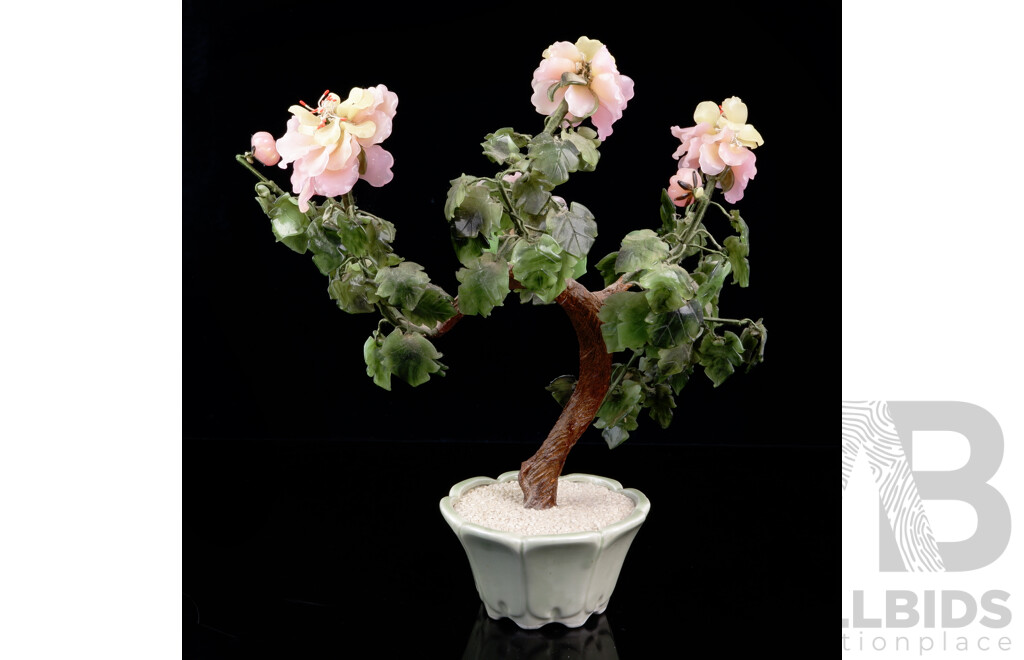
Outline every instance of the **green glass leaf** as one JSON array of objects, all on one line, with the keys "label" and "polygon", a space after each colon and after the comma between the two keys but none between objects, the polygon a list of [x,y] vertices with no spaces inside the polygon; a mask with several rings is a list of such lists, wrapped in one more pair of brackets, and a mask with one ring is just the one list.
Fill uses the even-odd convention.
[{"label": "green glass leaf", "polygon": [[639,284],[646,290],[645,294],[652,310],[659,313],[675,310],[683,306],[686,302],[694,297],[698,287],[687,271],[678,265],[661,263],[647,270],[639,279]]},{"label": "green glass leaf", "polygon": [[740,336],[740,340],[743,346],[743,359],[746,364],[748,373],[755,365],[764,361],[764,356],[765,346],[767,339],[767,331],[760,318],[756,323],[747,326],[742,332]]},{"label": "green glass leaf", "polygon": [[739,235],[741,241],[745,244],[749,244],[749,230],[747,225],[740,215],[739,211],[734,209],[730,211],[730,222],[733,228]]},{"label": "green glass leaf", "polygon": [[711,334],[706,335],[699,345],[698,352],[698,361],[704,368],[707,375],[712,381],[715,387],[719,386],[734,372],[735,368],[743,363],[743,345],[739,337],[730,331],[726,331],[722,337]]},{"label": "green glass leaf", "polygon": [[668,379],[672,376],[685,372],[690,367],[692,358],[692,344],[685,342],[678,345],[667,348],[658,349],[658,358],[657,365],[659,376],[659,380],[663,381]]},{"label": "green glass leaf", "polygon": [[545,190],[541,182],[534,176],[528,173],[520,177],[512,184],[511,191],[513,204],[530,215],[539,215],[551,198],[551,193]]},{"label": "green glass leaf", "polygon": [[374,383],[385,390],[391,391],[391,378],[392,372],[384,365],[384,357],[381,350],[381,342],[379,333],[373,333],[364,344],[363,350],[364,360],[367,366],[367,375],[373,378]]},{"label": "green glass leaf", "polygon": [[414,309],[402,309],[403,314],[414,323],[431,327],[440,322],[446,321],[457,313],[453,300],[445,291],[435,284],[428,284]]},{"label": "green glass leaf", "polygon": [[708,259],[703,262],[701,266],[701,272],[706,276],[706,280],[701,283],[698,289],[696,296],[701,305],[705,305],[710,302],[717,299],[721,290],[725,280],[732,268],[731,264],[727,261],[714,260]]},{"label": "green glass leaf", "polygon": [[577,381],[577,377],[570,375],[563,375],[553,380],[545,389],[550,392],[559,406],[564,408],[571,396],[575,388]]},{"label": "green glass leaf", "polygon": [[595,266],[603,278],[606,287],[617,281],[619,276],[615,269],[615,263],[618,256],[618,252],[613,252],[600,259]]},{"label": "green glass leaf", "polygon": [[488,186],[478,183],[468,187],[463,201],[454,211],[452,219],[454,235],[466,238],[471,238],[481,235],[486,241],[500,230],[503,207],[501,200],[492,196]]},{"label": "green glass leaf", "polygon": [[511,164],[521,160],[520,149],[528,144],[530,136],[517,133],[510,127],[506,127],[485,136],[485,140],[482,144],[484,154],[492,161],[499,164]]},{"label": "green glass leaf", "polygon": [[581,171],[593,171],[598,163],[600,157],[600,153],[595,142],[596,140],[586,138],[577,131],[562,131],[562,138],[572,143],[576,148],[579,153],[580,162],[578,166]]},{"label": "green glass leaf", "polygon": [[587,139],[596,140],[598,136],[597,132],[591,128],[586,126],[581,126],[576,129],[577,133]]},{"label": "green glass leaf", "polygon": [[594,425],[598,428],[609,428],[618,425],[626,419],[639,405],[642,393],[642,386],[640,382],[633,380],[623,380],[615,389],[607,394],[597,414],[597,420]]},{"label": "green glass leaf", "polygon": [[531,174],[545,189],[549,190],[567,181],[569,177],[569,173],[577,170],[579,159],[579,151],[571,142],[567,142],[557,139],[546,133],[542,133],[532,139],[529,148],[529,155],[531,159]]},{"label": "green glass leaf", "polygon": [[749,253],[749,246],[741,241],[740,237],[734,236],[730,236],[725,239],[723,244],[726,249],[733,276],[733,282],[739,284],[740,288],[749,286],[749,263],[747,257]]},{"label": "green glass leaf", "polygon": [[626,235],[623,240],[615,264],[615,272],[624,273],[651,268],[661,262],[668,256],[669,246],[657,236],[655,232],[649,229],[634,230]]},{"label": "green glass leaf", "polygon": [[509,265],[505,260],[492,253],[485,252],[457,272],[456,277],[461,284],[458,289],[459,307],[463,314],[488,317],[494,307],[502,305],[504,298],[509,294]]},{"label": "green glass leaf", "polygon": [[672,376],[668,381],[672,388],[674,393],[678,395],[688,382],[693,370],[691,367],[678,374]]},{"label": "green glass leaf", "polygon": [[647,317],[650,344],[660,348],[668,348],[689,340],[686,330],[685,317],[679,310],[671,310],[671,311],[659,314],[652,314]]},{"label": "green glass leaf", "polygon": [[526,290],[535,294],[545,303],[551,303],[566,287],[565,277],[562,273],[564,266],[563,259],[565,255],[556,241],[550,236],[544,234],[536,242],[522,241],[516,244],[512,257],[513,274]]},{"label": "green glass leaf", "polygon": [[488,243],[479,237],[471,238],[465,238],[453,235],[452,240],[453,248],[460,263],[467,266],[478,258],[488,247]]},{"label": "green glass leaf", "polygon": [[440,372],[445,368],[438,360],[442,356],[424,336],[418,333],[404,333],[396,328],[384,341],[380,350],[383,367],[409,384],[414,387],[427,382],[432,374]]},{"label": "green glass leaf", "polygon": [[648,325],[647,318],[651,311],[644,293],[626,291],[612,294],[606,300],[599,313],[599,317],[602,322],[602,332],[609,354],[627,349],[640,349],[648,342],[650,326]]},{"label": "green glass leaf", "polygon": [[579,258],[585,257],[591,248],[598,233],[597,224],[592,213],[586,207],[574,201],[569,208],[559,207],[550,211],[546,217],[546,230],[558,243],[564,251]]},{"label": "green glass leaf", "polygon": [[647,392],[644,401],[644,405],[648,410],[650,417],[661,426],[662,429],[667,429],[671,423],[673,415],[673,410],[676,406],[671,385],[666,384],[657,384]]},{"label": "green glass leaf", "polygon": [[618,426],[602,429],[602,437],[610,449],[613,449],[622,444],[629,436],[629,432]]},{"label": "green glass leaf", "polygon": [[447,194],[446,202],[444,210],[445,216],[448,221],[453,219],[455,211],[463,202],[467,194],[469,186],[477,180],[477,178],[463,174],[463,175],[450,181],[451,186]]},{"label": "green glass leaf", "polygon": [[379,300],[376,291],[378,286],[373,280],[366,278],[359,268],[353,270],[345,269],[335,271],[328,287],[329,296],[337,302],[339,308],[348,313],[356,314],[376,311],[375,303]]},{"label": "green glass leaf", "polygon": [[660,216],[662,223],[662,230],[664,234],[675,230],[676,220],[676,207],[674,203],[666,189],[662,189],[661,195]]},{"label": "green glass leaf", "polygon": [[257,200],[271,221],[272,231],[277,241],[283,243],[295,252],[302,254],[308,249],[308,238],[305,232],[307,227],[310,223],[310,219],[298,209],[297,201],[287,193],[278,197],[276,201],[271,204],[257,196]]},{"label": "green glass leaf", "polygon": [[429,282],[429,277],[423,270],[422,266],[413,262],[403,262],[396,266],[379,269],[374,281],[378,284],[377,294],[380,298],[385,299],[394,307],[409,309],[414,309],[426,291],[426,286]]}]

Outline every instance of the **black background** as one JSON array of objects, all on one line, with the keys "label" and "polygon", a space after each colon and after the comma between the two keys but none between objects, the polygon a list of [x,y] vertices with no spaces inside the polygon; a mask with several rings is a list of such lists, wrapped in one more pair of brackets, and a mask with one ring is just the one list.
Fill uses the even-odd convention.
[{"label": "black background", "polygon": [[[392,7],[295,6],[266,13],[184,3],[184,623],[186,657],[349,657],[359,647],[375,647],[382,658],[429,651],[433,657],[477,657],[473,638],[511,658],[587,644],[594,657],[657,658],[656,651],[822,649],[826,560],[833,571],[841,536],[833,505],[825,505],[825,388],[837,376],[838,258],[839,202],[839,10],[665,10],[634,26],[611,17],[573,18],[569,10],[539,10],[520,20],[438,9],[429,21],[416,21]],[[570,455],[565,471],[600,473],[646,492],[653,511],[636,540],[607,613],[577,634],[553,626],[533,635],[515,634],[515,627],[478,620],[479,603],[464,554],[436,507],[451,485],[467,477],[512,471],[539,446],[559,411],[543,385],[576,369],[576,345],[570,326],[557,306],[520,305],[512,295],[489,319],[468,318],[436,344],[450,370],[415,390],[396,380],[393,393],[378,389],[366,375],[360,349],[377,317],[345,315],[327,298],[325,281],[308,258],[275,244],[266,218],[252,198],[253,176],[233,161],[257,130],[283,135],[290,105],[301,99],[314,104],[322,91],[384,83],[400,97],[393,134],[383,145],[395,156],[394,181],[380,190],[359,182],[354,190],[359,204],[397,224],[396,252],[425,266],[433,281],[454,293],[456,263],[441,210],[449,180],[463,173],[491,175],[495,168],[479,152],[483,135],[505,125],[534,134],[544,123],[529,101],[531,75],[545,46],[583,34],[604,41],[637,91],[605,144],[597,172],[576,174],[557,193],[591,208],[601,228],[590,262],[613,250],[628,230],[658,226],[658,195],[674,171],[672,125],[689,126],[696,103],[740,95],[766,142],[757,152],[759,171],[738,206],[751,228],[751,287],[728,286],[721,297],[723,316],[763,318],[769,330],[766,363],[715,388],[700,375],[682,392],[673,425],[665,432],[644,416],[632,439],[612,452],[591,428]],[[794,644],[793,626],[821,631]],[[268,170],[287,190],[287,172]],[[591,272],[582,281],[595,289],[599,278]],[[446,12],[455,24],[436,22]]]}]

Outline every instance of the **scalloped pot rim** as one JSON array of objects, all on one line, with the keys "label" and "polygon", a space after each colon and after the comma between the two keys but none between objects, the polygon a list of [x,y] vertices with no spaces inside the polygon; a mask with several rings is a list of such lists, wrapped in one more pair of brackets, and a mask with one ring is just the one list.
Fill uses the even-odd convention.
[{"label": "scalloped pot rim", "polygon": [[559,478],[571,481],[593,483],[630,498],[634,503],[634,509],[630,514],[621,520],[596,530],[557,534],[529,535],[496,530],[466,521],[454,508],[453,503],[455,499],[476,487],[518,479],[518,471],[510,471],[500,474],[497,479],[479,476],[466,479],[452,486],[448,496],[441,499],[440,506],[442,514],[453,528],[460,530],[464,529],[480,536],[491,536],[512,541],[519,541],[527,539],[534,543],[541,541],[561,542],[581,539],[586,537],[624,531],[642,524],[650,511],[651,505],[649,500],[641,491],[631,488],[625,488],[616,480],[591,474],[579,473],[564,475]]}]

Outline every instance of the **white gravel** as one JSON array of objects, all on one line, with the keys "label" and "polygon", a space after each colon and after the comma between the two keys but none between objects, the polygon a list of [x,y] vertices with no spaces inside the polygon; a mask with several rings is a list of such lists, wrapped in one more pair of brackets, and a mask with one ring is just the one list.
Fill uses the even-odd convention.
[{"label": "white gravel", "polygon": [[528,535],[555,534],[597,530],[624,518],[634,510],[634,502],[625,496],[593,483],[570,481],[561,478],[559,482],[556,507],[545,510],[526,509],[523,505],[524,498],[521,488],[516,480],[476,487],[462,495],[453,502],[453,508],[467,521],[495,530]]}]

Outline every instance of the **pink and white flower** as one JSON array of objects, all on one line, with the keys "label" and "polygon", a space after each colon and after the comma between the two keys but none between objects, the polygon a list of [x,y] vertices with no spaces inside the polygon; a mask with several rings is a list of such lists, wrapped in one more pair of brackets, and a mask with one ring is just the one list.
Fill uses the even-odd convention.
[{"label": "pink and white flower", "polygon": [[[568,105],[567,119],[573,122],[589,117],[598,131],[598,136],[602,141],[613,133],[612,124],[621,117],[626,104],[634,95],[632,79],[619,73],[614,59],[602,43],[583,36],[575,44],[565,41],[556,42],[543,52],[544,59],[534,73],[532,84],[534,92],[531,99],[538,112],[545,115],[551,115],[564,98]],[[559,87],[550,100],[548,94],[551,87],[561,82],[565,72],[577,76],[577,83]]]},{"label": "pink and white flower", "polygon": [[672,157],[679,159],[679,168],[698,168],[707,175],[719,176],[715,186],[724,189],[726,202],[735,203],[742,199],[746,185],[756,174],[756,157],[751,150],[764,144],[763,138],[753,126],[747,123],[747,106],[737,97],[730,97],[720,105],[707,101],[698,104],[694,114],[696,125],[688,128],[671,127],[672,134],[682,141]]},{"label": "pink and white flower", "polygon": [[309,207],[308,200],[315,194],[331,197],[348,193],[360,177],[377,188],[392,180],[393,156],[378,145],[390,135],[399,97],[384,85],[369,88],[352,88],[347,99],[326,91],[314,109],[293,104],[289,109],[294,116],[289,120],[286,134],[277,141],[276,148],[282,159],[278,166],[294,165],[291,179],[293,191],[297,193],[300,211],[306,212]]}]

